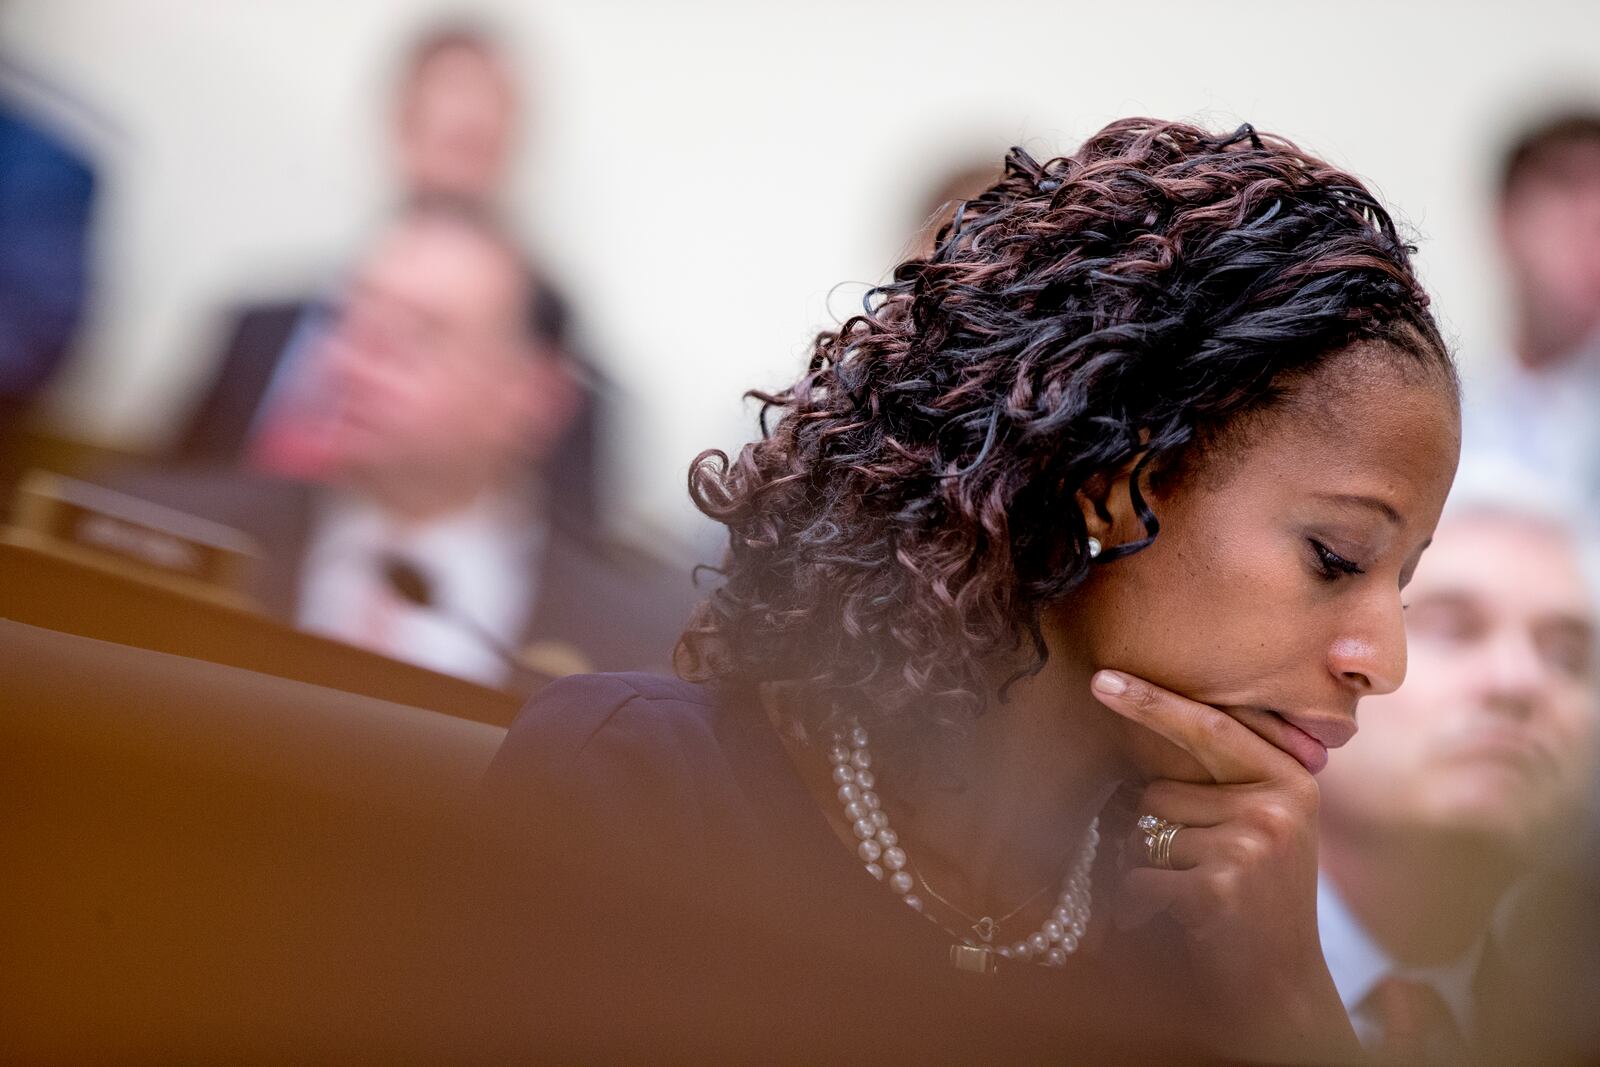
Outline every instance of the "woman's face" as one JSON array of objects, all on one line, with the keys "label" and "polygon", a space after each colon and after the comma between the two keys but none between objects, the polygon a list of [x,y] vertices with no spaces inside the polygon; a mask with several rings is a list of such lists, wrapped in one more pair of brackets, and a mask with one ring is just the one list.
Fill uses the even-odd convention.
[{"label": "woman's face", "polygon": [[[1403,372],[1374,352],[1357,350],[1332,360],[1306,381],[1295,399],[1263,415],[1213,461],[1202,458],[1161,492],[1147,493],[1161,532],[1147,549],[1093,568],[1090,580],[1051,625],[1087,652],[1090,668],[1119,668],[1231,715],[1317,772],[1332,749],[1354,736],[1358,699],[1395,690],[1407,669],[1401,593],[1432,534],[1454,474],[1459,450],[1459,411],[1452,390],[1418,371]],[[1128,721],[1114,716],[1117,744],[1135,777],[1206,778],[1189,755]],[[1114,522],[1091,530],[1107,546],[1139,539],[1141,530],[1120,485],[1108,503]]]}]

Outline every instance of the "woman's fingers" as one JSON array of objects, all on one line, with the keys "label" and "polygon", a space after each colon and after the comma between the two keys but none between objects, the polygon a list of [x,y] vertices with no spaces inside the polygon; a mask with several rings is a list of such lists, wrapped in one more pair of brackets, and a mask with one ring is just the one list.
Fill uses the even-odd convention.
[{"label": "woman's fingers", "polygon": [[[1183,846],[1174,845],[1174,855],[1188,856],[1201,840],[1216,842],[1202,854],[1246,863],[1260,853],[1293,850],[1316,824],[1319,797],[1314,782],[1308,775],[1279,782],[1218,785],[1207,785],[1167,779],[1152,780],[1140,795],[1135,812],[1185,827],[1173,841],[1183,840]],[[1144,862],[1144,830],[1135,829],[1133,856]]]},{"label": "woman's fingers", "polygon": [[1251,928],[1251,920],[1260,921],[1259,909],[1273,905],[1272,896],[1259,893],[1262,860],[1220,859],[1207,848],[1216,844],[1222,831],[1194,832],[1187,842],[1180,843],[1188,830],[1179,833],[1173,848],[1182,848],[1188,865],[1165,869],[1143,866],[1131,868],[1124,873],[1113,912],[1115,924],[1124,929],[1143,924],[1160,912],[1166,912],[1191,931],[1234,929],[1243,934]]},{"label": "woman's fingers", "polygon": [[1259,806],[1272,803],[1274,794],[1259,783],[1202,784],[1171,779],[1156,779],[1146,784],[1136,804],[1137,814],[1150,814],[1167,821],[1193,825],[1209,826],[1248,816]]},{"label": "woman's fingers", "polygon": [[1270,780],[1300,767],[1294,759],[1220,710],[1177,695],[1121,671],[1101,670],[1092,678],[1092,691],[1106,706],[1157,733],[1193,756],[1217,783],[1234,783]]},{"label": "woman's fingers", "polygon": [[[1226,712],[1182,697],[1120,672],[1097,672],[1092,690],[1107,707],[1157,734],[1189,754],[1213,780],[1206,784],[1159,779],[1148,784],[1137,810],[1180,828],[1158,834],[1154,850],[1145,845],[1146,830],[1125,851],[1125,866],[1109,909],[1113,923],[1123,929],[1140,926],[1163,912],[1178,922],[1203,981],[1225,1002],[1246,1003],[1255,997],[1267,1004],[1284,990],[1303,989],[1319,1017],[1326,1008],[1335,1030],[1346,1025],[1323,958],[1315,922],[1318,792],[1314,779],[1299,761]],[[1307,1026],[1297,1021],[1288,1028],[1299,1035]],[[1272,1008],[1266,1017],[1276,1020],[1282,1013]]]},{"label": "woman's fingers", "polygon": [[[1235,849],[1236,845],[1232,831],[1222,828],[1185,824],[1172,837],[1167,846],[1168,870],[1187,870],[1200,866],[1203,862]],[[1135,830],[1136,837],[1124,855],[1131,857],[1137,866],[1153,867],[1150,849],[1145,843],[1148,834],[1142,830]]]}]

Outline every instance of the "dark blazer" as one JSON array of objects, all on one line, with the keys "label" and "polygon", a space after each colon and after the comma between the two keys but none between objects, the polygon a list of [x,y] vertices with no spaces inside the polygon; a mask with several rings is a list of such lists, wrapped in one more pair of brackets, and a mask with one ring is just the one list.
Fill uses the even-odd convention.
[{"label": "dark blazer", "polygon": [[289,301],[240,308],[216,361],[216,370],[199,403],[194,407],[173,448],[172,459],[188,463],[234,463],[242,457],[256,412],[296,330],[303,320],[327,313],[326,305],[310,301]]},{"label": "dark blazer", "polygon": [[[505,876],[527,878],[522,931],[507,930],[506,954],[527,953],[529,975],[548,972],[563,996],[589,1003],[590,1059],[710,1062],[1066,1062],[1189,1062],[1214,1038],[1186,1005],[1197,998],[1170,936],[1153,940],[1156,956],[1126,943],[1072,957],[1061,970],[1021,964],[987,977],[958,972],[948,962],[952,938],[899,902],[834,835],[750,688],[714,687],[638,673],[565,677],[544,688],[516,720],[485,779],[485,800],[497,829],[527,843],[526,869],[510,863]],[[1113,877],[1123,825],[1131,831],[1131,809],[1101,816],[1105,844],[1094,877],[1102,885]],[[533,1014],[555,996],[530,991]],[[1106,906],[1090,922],[1109,925]]]},{"label": "dark blazer", "polygon": [[[662,669],[670,664],[673,647],[694,603],[695,593],[687,568],[676,568],[646,554],[599,541],[552,518],[538,561],[534,611],[520,638],[518,652],[534,649],[535,672],[560,674],[575,669]],[[301,574],[319,496],[331,491],[294,482],[249,476],[233,470],[205,468],[180,471],[123,471],[95,479],[122,492],[234,528],[253,538],[265,553],[253,570],[248,590],[266,613],[290,623],[295,617]],[[573,666],[560,670],[562,659],[573,661]]]},{"label": "dark blazer", "polygon": [[[325,300],[307,298],[244,306],[236,310],[221,350],[213,359],[214,374],[180,431],[167,460],[182,465],[234,465],[243,458],[255,418],[292,340],[301,329],[314,330],[331,319],[335,309]],[[555,289],[541,281],[530,298],[530,319],[533,332],[565,352],[579,372],[585,397],[579,412],[549,461],[551,507],[570,528],[587,530],[597,525],[599,509],[598,456],[604,410],[609,401],[609,385],[593,366],[572,352],[567,304]]]},{"label": "dark blazer", "polygon": [[1568,862],[1541,873],[1521,887],[1490,938],[1475,986],[1479,1051],[1478,1062],[1499,1065],[1591,1064],[1600,1062],[1600,1016],[1594,1009],[1595,996],[1600,987],[1600,902],[1600,835],[1590,828],[1585,847],[1575,848]]}]

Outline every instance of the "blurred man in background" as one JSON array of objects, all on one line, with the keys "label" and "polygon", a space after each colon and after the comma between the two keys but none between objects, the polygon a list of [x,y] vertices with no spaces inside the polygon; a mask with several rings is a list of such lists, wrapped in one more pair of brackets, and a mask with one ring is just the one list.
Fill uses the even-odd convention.
[{"label": "blurred man in background", "polygon": [[[1395,693],[1363,702],[1360,733],[1323,771],[1319,921],[1328,965],[1360,1037],[1388,1063],[1460,1062],[1469,1049],[1536,1048],[1552,1035],[1526,1030],[1529,1004],[1555,1003],[1567,970],[1549,941],[1528,929],[1507,936],[1514,891],[1537,873],[1557,867],[1590,840],[1597,708],[1596,603],[1583,564],[1579,527],[1545,504],[1475,491],[1467,475],[1408,588],[1406,623],[1410,662],[1405,684]],[[1576,933],[1553,914],[1541,914],[1533,930],[1557,928],[1557,941]]]},{"label": "blurred man in background", "polygon": [[1498,223],[1500,237],[1511,284],[1514,313],[1513,354],[1520,365],[1531,370],[1551,368],[1581,357],[1600,341],[1600,110],[1559,115],[1528,131],[1508,152],[1502,169]]},{"label": "blurred man in background", "polygon": [[1600,109],[1569,111],[1549,118],[1528,129],[1506,152],[1501,168],[1496,224],[1510,291],[1513,318],[1510,358],[1495,379],[1469,399],[1464,419],[1466,455],[1506,455],[1556,481],[1600,511]]},{"label": "blurred man in background", "polygon": [[394,145],[399,183],[409,196],[448,195],[490,208],[497,206],[514,158],[520,113],[515,79],[492,40],[481,30],[463,26],[441,26],[424,35],[414,44],[399,85],[394,118]]},{"label": "blurred man in background", "polygon": [[[430,30],[415,42],[401,68],[393,111],[392,162],[400,203],[445,197],[497,216],[514,159],[522,111],[513,72],[491,34],[475,27],[449,24]],[[216,363],[217,371],[176,442],[173,459],[186,463],[239,464],[278,476],[317,479],[325,474],[318,442],[306,433],[320,421],[319,406],[327,400],[308,357],[333,322],[341,292],[242,308]],[[552,463],[551,506],[578,526],[596,521],[599,379],[592,369],[574,354],[567,302],[538,270],[529,266],[527,311],[530,327],[546,346],[566,358],[573,380],[580,385],[579,402]]]},{"label": "blurred man in background", "polygon": [[511,680],[500,649],[514,649],[536,674],[666,666],[692,592],[688,578],[599,542],[592,529],[574,529],[549,507],[549,464],[582,399],[566,361],[530,326],[528,269],[515,245],[471,203],[425,198],[412,203],[374,245],[352,277],[344,302],[304,359],[303,373],[318,385],[320,403],[305,414],[297,431],[318,456],[319,484],[256,480],[229,473],[126,480],[121,489],[248,532],[265,547],[267,559],[254,590],[265,608],[305,628],[427,667],[498,686]]}]

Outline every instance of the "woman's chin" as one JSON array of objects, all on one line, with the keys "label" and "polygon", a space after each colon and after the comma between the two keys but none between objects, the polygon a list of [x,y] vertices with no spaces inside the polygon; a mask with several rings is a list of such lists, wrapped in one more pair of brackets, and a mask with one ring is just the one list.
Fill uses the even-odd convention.
[{"label": "woman's chin", "polygon": [[1209,784],[1213,782],[1213,778],[1193,756],[1168,740],[1142,727],[1135,727],[1138,733],[1131,738],[1128,747],[1128,761],[1131,767],[1130,777],[1142,783],[1160,779]]}]

